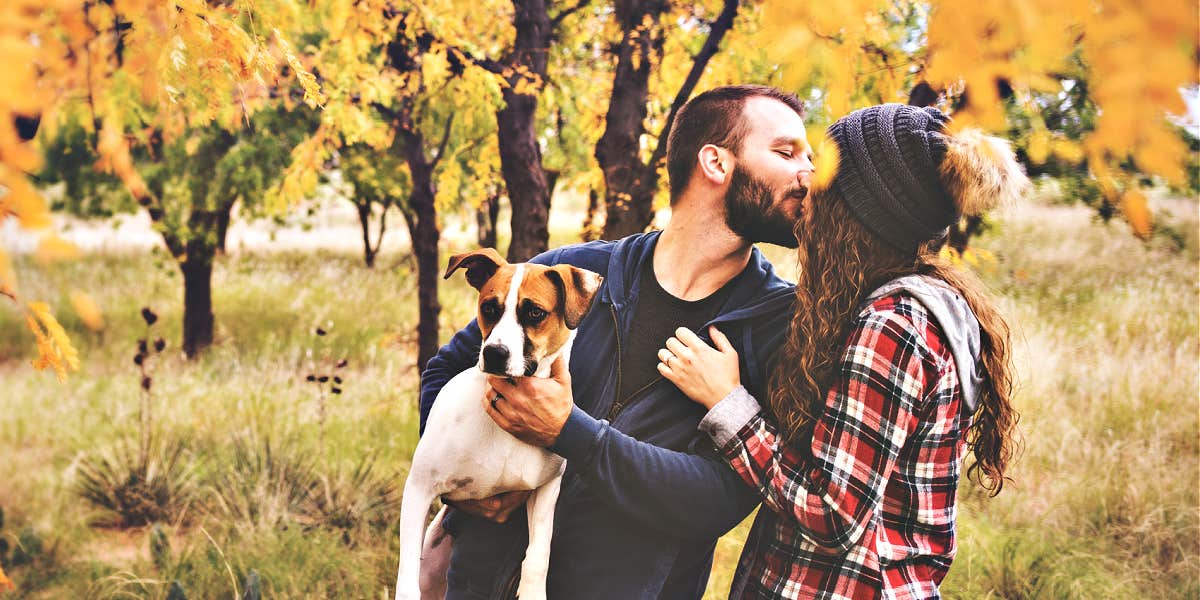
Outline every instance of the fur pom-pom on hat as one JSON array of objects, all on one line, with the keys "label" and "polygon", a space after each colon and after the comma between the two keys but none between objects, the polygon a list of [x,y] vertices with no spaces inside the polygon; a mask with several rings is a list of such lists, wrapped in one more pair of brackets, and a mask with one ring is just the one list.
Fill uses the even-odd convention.
[{"label": "fur pom-pom on hat", "polygon": [[1027,193],[1031,185],[1008,142],[1000,138],[986,135],[979,129],[970,128],[947,136],[947,148],[939,170],[943,184],[955,202],[961,215],[971,216],[981,214],[997,206],[1013,204]]}]

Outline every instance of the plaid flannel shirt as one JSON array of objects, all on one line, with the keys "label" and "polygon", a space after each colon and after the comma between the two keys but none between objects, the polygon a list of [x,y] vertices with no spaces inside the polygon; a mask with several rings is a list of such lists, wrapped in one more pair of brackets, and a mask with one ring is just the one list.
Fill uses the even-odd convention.
[{"label": "plaid flannel shirt", "polygon": [[960,390],[953,357],[937,323],[920,303],[907,295],[893,294],[877,299],[859,313],[809,446],[783,444],[776,425],[763,416],[757,402],[741,387],[714,408],[700,426],[711,435],[734,470],[759,492],[769,510],[760,510],[738,564],[730,598],[898,599],[939,597],[939,587],[955,554],[956,492],[970,419],[960,411]]}]

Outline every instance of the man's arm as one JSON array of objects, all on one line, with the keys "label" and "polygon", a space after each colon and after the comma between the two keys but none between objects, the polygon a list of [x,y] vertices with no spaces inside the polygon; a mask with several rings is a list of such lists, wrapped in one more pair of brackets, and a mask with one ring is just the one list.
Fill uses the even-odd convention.
[{"label": "man's arm", "polygon": [[495,404],[485,400],[484,408],[500,427],[529,443],[546,447],[567,459],[575,470],[588,484],[590,489],[609,504],[642,524],[679,538],[710,541],[723,534],[743,519],[759,502],[757,495],[714,451],[706,455],[672,451],[639,441],[611,427],[607,421],[597,420],[573,405],[570,377],[560,358],[555,364],[550,378],[520,378],[513,380],[489,376],[489,385],[502,396]]},{"label": "man's arm", "polygon": [[641,522],[679,538],[702,540],[712,540],[724,534],[747,516],[760,502],[758,495],[715,453],[692,454],[664,449],[638,440],[615,429],[607,421],[595,419],[579,408],[574,408],[562,432],[550,449],[571,461],[591,490],[610,504]]}]

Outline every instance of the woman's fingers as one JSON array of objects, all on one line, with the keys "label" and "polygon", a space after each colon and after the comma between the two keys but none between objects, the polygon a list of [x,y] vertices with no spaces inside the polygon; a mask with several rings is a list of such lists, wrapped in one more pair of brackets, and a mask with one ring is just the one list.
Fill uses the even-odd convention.
[{"label": "woman's fingers", "polygon": [[667,340],[666,345],[666,349],[672,354],[681,359],[688,359],[692,354],[692,350],[682,343],[678,338],[672,337]]},{"label": "woman's fingers", "polygon": [[696,351],[710,347],[692,331],[684,327],[676,328],[675,337],[686,346]]},{"label": "woman's fingers", "polygon": [[723,353],[731,351],[735,351],[728,339],[716,326],[710,326],[709,329],[710,338],[712,339],[717,350]]}]

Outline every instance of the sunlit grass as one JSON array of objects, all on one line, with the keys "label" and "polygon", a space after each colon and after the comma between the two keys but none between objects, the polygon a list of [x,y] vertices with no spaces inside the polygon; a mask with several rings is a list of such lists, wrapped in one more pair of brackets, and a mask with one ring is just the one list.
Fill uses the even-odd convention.
[{"label": "sunlit grass", "polygon": [[[171,530],[172,562],[164,572],[150,560],[146,530],[118,532],[87,527],[94,512],[75,492],[81,458],[123,441],[137,431],[139,382],[133,355],[145,328],[138,311],[153,306],[168,347],[154,373],[155,432],[162,437],[188,440],[197,471],[201,507],[212,498],[210,486],[232,467],[236,436],[269,437],[303,458],[332,471],[373,455],[377,467],[401,479],[416,441],[415,278],[401,254],[383,254],[375,272],[362,268],[360,256],[341,250],[267,252],[253,247],[219,259],[215,274],[216,345],[201,359],[190,363],[179,355],[182,282],[169,265],[144,252],[94,251],[73,262],[35,269],[17,260],[24,295],[49,301],[81,350],[83,369],[62,386],[28,366],[32,342],[13,309],[0,310],[0,501],[7,519],[0,536],[13,543],[26,531],[42,542],[31,562],[6,568],[18,584],[17,598],[112,597],[165,598],[170,581],[178,579],[193,597],[230,597],[253,567],[270,597],[380,597],[392,584],[397,554],[395,529],[351,538],[323,528],[246,528],[198,513],[195,523]],[[1165,201],[1158,214],[1173,231],[1142,244],[1122,224],[1098,225],[1087,209],[1036,205],[1011,210],[976,244],[999,257],[979,269],[1014,324],[1024,451],[1012,469],[1013,481],[994,499],[964,483],[959,512],[959,554],[942,589],[951,598],[1188,598],[1200,595],[1200,432],[1197,397],[1198,265],[1195,201]],[[347,359],[344,393],[329,400],[325,456],[319,456],[316,387],[304,380],[313,358]],[[443,340],[472,315],[473,290],[454,277],[441,287]],[[707,598],[724,598],[749,522],[721,540]],[[71,289],[87,291],[103,309],[108,328],[100,334],[88,332],[67,307]],[[444,253],[469,248],[469,235],[452,222]],[[782,273],[795,273],[788,252],[769,250]],[[554,244],[574,241],[569,218],[554,232]]]}]

